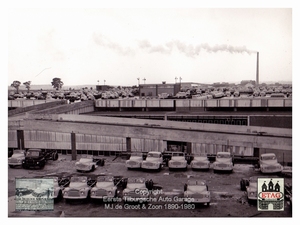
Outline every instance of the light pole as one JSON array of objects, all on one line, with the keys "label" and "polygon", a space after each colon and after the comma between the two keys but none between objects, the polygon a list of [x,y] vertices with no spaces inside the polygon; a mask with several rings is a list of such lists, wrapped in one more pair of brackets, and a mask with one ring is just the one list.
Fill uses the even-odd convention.
[{"label": "light pole", "polygon": [[177,83],[177,79],[179,78],[175,77],[175,83]]},{"label": "light pole", "polygon": [[107,80],[104,80],[104,86],[106,81]]},{"label": "light pole", "polygon": [[145,85],[146,78],[143,79]]},{"label": "light pole", "polygon": [[99,86],[99,80],[97,80],[98,84]]},{"label": "light pole", "polygon": [[179,83],[181,83],[182,78],[180,76],[179,79]]},{"label": "light pole", "polygon": [[137,78],[138,82],[138,87],[140,84],[140,78]]}]

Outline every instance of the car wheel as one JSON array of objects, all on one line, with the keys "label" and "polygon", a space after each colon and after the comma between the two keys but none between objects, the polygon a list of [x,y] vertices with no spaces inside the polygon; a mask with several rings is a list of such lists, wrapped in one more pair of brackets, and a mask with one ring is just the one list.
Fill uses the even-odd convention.
[{"label": "car wheel", "polygon": [[57,197],[58,200],[62,199],[63,196],[62,191],[63,190],[60,190]]},{"label": "car wheel", "polygon": [[100,165],[103,166],[104,166],[105,162],[104,158],[103,160],[102,158]]},{"label": "car wheel", "polygon": [[29,168],[27,167],[26,164],[22,164],[22,168],[25,169]]},{"label": "car wheel", "polygon": [[56,152],[54,153],[53,153],[52,157],[53,161],[56,161],[58,158],[58,153]]},{"label": "car wheel", "polygon": [[39,167],[39,168],[43,168],[45,165],[45,161],[41,161]]},{"label": "car wheel", "polygon": [[16,166],[12,165],[9,165],[10,168],[14,168]]},{"label": "car wheel", "polygon": [[161,169],[162,167],[160,163],[158,170],[158,172],[162,170]]},{"label": "car wheel", "polygon": [[245,180],[241,180],[240,183],[240,188],[242,191],[246,191],[246,187]]},{"label": "car wheel", "polygon": [[95,166],[93,165],[91,169],[91,171],[94,171],[95,170]]}]

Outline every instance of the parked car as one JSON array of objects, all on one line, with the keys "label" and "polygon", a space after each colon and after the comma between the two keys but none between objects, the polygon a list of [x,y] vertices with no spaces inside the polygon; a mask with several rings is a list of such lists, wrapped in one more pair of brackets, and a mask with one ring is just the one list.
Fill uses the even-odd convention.
[{"label": "parked car", "polygon": [[141,168],[143,169],[152,170],[156,170],[160,171],[162,166],[163,161],[163,157],[161,152],[151,151],[152,152],[148,152],[146,159],[147,160],[142,161],[142,163]]},{"label": "parked car", "polygon": [[63,196],[63,191],[68,184],[69,186],[70,180],[70,179],[66,177],[60,178],[56,176],[50,177],[44,177],[47,179],[53,179],[53,184],[52,193],[51,197],[56,200],[61,199]]},{"label": "parked car", "polygon": [[183,169],[187,170],[187,165],[188,167],[187,161],[185,157],[185,154],[182,152],[172,152],[171,158],[168,162],[168,164],[169,170],[176,169]]},{"label": "parked car", "polygon": [[219,171],[223,171],[232,172],[233,168],[233,158],[230,152],[218,152],[216,156],[216,159],[213,165],[214,172]]},{"label": "parked car", "polygon": [[118,187],[121,183],[122,186],[123,179],[117,178],[116,178],[113,176],[98,176],[96,185],[91,189],[90,196],[93,199],[102,199],[100,200],[106,199],[106,201],[111,201],[108,199],[116,198],[118,195]]},{"label": "parked car", "polygon": [[15,192],[16,196],[20,197],[31,194],[33,191],[32,189],[24,188],[16,188],[16,194]]},{"label": "parked car", "polygon": [[259,165],[261,173],[281,173],[281,172],[283,169],[282,165],[279,163],[278,163],[276,155],[273,153],[264,153],[266,154],[261,154],[259,161]]},{"label": "parked car", "polygon": [[49,197],[53,196],[53,189],[51,189],[48,187],[39,187],[33,190],[35,191],[32,192],[32,196],[33,196],[37,198],[45,197]]},{"label": "parked car", "polygon": [[134,169],[141,168],[141,166],[143,159],[143,153],[141,152],[132,152],[129,159],[127,160],[126,160],[125,164],[128,170],[129,169]]},{"label": "parked car", "polygon": [[69,186],[64,189],[62,193],[63,193],[63,198],[66,199],[86,199],[88,198],[90,194],[90,189],[91,191],[92,187],[96,182],[91,183],[93,184],[88,183],[88,178],[85,176],[75,176],[71,177]]},{"label": "parked car", "polygon": [[246,191],[247,195],[248,202],[249,201],[257,201],[257,195],[258,185],[257,183],[258,177],[254,176],[255,177],[251,177],[248,179],[242,178],[240,182],[240,187],[242,191]]},{"label": "parked car", "polygon": [[14,150],[12,156],[8,158],[8,165],[12,168],[14,168],[16,166],[22,166],[22,163],[25,158],[25,154],[26,154],[25,150]]},{"label": "parked car", "polygon": [[52,150],[32,149],[28,149],[26,153],[25,159],[22,162],[22,167],[25,169],[32,167],[34,167],[43,168],[48,160],[50,160],[50,159],[54,161],[58,159],[58,154],[56,150]]},{"label": "parked car", "polygon": [[126,181],[125,187],[123,191],[123,201],[126,202],[133,202],[138,203],[147,202],[150,194],[149,190],[152,190],[153,186],[153,181],[151,180],[146,180],[145,178],[139,177],[130,177],[132,178],[127,178],[127,183]]},{"label": "parked car", "polygon": [[84,157],[80,158],[79,161],[76,162],[75,165],[76,170],[80,172],[83,171],[87,172],[88,171],[94,171],[98,166],[99,165],[104,166],[104,159],[97,158],[93,158],[93,156],[86,156],[86,158]]},{"label": "parked car", "polygon": [[205,154],[195,154],[194,153],[193,158],[190,164],[192,169],[194,170],[196,169],[209,170],[210,166],[210,162],[207,156],[207,154],[203,153]]},{"label": "parked car", "polygon": [[210,196],[210,192],[208,191],[208,187],[206,183],[207,182],[203,180],[193,179],[189,179],[185,185],[184,186],[184,196],[185,202],[190,203],[199,203],[206,204],[208,207],[210,204],[210,200],[211,200]]}]

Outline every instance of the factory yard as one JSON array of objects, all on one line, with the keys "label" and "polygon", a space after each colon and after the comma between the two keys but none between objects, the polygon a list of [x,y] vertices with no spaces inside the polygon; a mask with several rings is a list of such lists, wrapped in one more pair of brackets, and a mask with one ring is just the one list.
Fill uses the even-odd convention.
[{"label": "factory yard", "polygon": [[[110,156],[105,157],[105,166],[96,168],[94,172],[83,173],[77,172],[75,168],[75,161],[72,161],[70,155],[59,155],[59,159],[55,161],[50,160],[42,170],[15,168],[8,168],[8,217],[292,217],[292,210],[290,205],[285,201],[284,211],[258,211],[256,204],[248,203],[246,193],[240,190],[240,182],[241,178],[248,178],[252,176],[268,177],[268,175],[263,175],[251,165],[243,164],[235,164],[232,173],[214,173],[212,169],[208,171],[194,171],[189,167],[187,171],[169,171],[168,167],[164,167],[158,172],[153,172],[137,170],[128,170],[125,166],[125,158]],[[130,205],[118,202],[109,205],[104,203],[94,202],[90,199],[83,201],[75,201],[67,202],[63,199],[55,202],[53,211],[15,211],[15,178],[24,177],[28,178],[54,176],[70,176],[79,174],[88,176],[103,175],[109,175],[127,177],[143,177],[147,179],[152,179],[155,187],[162,187],[162,191],[167,195],[172,196],[172,201],[150,202],[145,208],[140,205]],[[205,180],[211,193],[211,199],[210,206],[197,205],[192,207],[185,205],[174,196],[178,197],[183,196],[184,185],[190,177],[199,178]],[[285,176],[285,183],[292,183],[292,178]]]}]

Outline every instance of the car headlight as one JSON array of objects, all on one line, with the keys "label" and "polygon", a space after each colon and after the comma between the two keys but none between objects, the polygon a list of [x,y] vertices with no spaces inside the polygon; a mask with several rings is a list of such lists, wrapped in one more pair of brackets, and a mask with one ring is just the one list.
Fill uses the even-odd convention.
[{"label": "car headlight", "polygon": [[91,195],[95,195],[95,191],[93,191],[92,190]]},{"label": "car headlight", "polygon": [[62,193],[65,195],[68,195],[68,192],[66,191]]},{"label": "car headlight", "polygon": [[112,191],[108,191],[108,195],[112,195]]},{"label": "car headlight", "polygon": [[122,194],[125,196],[127,196],[129,194],[126,192]]}]

